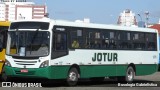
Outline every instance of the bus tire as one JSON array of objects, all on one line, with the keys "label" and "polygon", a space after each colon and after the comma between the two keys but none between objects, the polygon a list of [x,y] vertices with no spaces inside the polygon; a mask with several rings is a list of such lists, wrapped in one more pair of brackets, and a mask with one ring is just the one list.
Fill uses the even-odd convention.
[{"label": "bus tire", "polygon": [[73,68],[70,69],[68,73],[67,80],[67,84],[70,86],[75,86],[77,84],[79,76],[78,70],[77,69],[73,67]]},{"label": "bus tire", "polygon": [[133,82],[135,74],[135,72],[132,66],[129,66],[126,71],[126,72],[125,76],[118,76],[117,78],[118,82],[125,82],[129,83]]},{"label": "bus tire", "polygon": [[125,79],[125,81],[129,83],[133,82],[135,76],[135,72],[132,66],[129,66],[127,69]]}]

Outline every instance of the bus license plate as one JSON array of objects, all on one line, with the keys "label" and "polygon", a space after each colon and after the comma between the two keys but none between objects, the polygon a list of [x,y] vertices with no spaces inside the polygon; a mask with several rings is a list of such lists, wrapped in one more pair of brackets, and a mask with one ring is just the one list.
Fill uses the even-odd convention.
[{"label": "bus license plate", "polygon": [[24,73],[28,73],[28,70],[26,69],[22,69],[21,72]]}]

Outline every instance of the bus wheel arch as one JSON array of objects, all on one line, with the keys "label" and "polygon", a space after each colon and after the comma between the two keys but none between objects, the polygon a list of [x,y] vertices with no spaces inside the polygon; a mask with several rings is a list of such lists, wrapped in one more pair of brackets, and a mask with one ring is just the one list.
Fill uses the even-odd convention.
[{"label": "bus wheel arch", "polygon": [[78,65],[74,64],[75,65],[72,65],[68,71],[67,78],[67,84],[70,86],[75,86],[77,84],[78,80],[80,77],[80,69]]}]

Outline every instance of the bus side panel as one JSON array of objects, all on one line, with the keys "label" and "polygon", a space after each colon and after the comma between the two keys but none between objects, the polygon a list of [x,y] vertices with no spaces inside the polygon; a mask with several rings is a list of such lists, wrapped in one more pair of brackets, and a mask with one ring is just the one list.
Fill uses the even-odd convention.
[{"label": "bus side panel", "polygon": [[0,51],[0,60],[5,60],[5,49],[3,49],[1,53]]},{"label": "bus side panel", "polygon": [[1,53],[0,51],[0,74],[1,74],[3,67],[5,59],[5,49],[3,49]]},{"label": "bus side panel", "polygon": [[128,64],[124,65],[117,65],[117,67],[116,71],[117,71],[116,75],[119,76],[125,76],[128,65]]},{"label": "bus side panel", "polygon": [[53,66],[49,67],[52,68],[48,71],[50,71],[50,79],[63,79],[67,78],[68,72],[70,68],[70,66]]},{"label": "bus side panel", "polygon": [[112,76],[116,76],[116,65],[95,65],[91,66],[93,65],[89,65],[87,66],[80,66],[81,76],[81,78],[85,78],[96,77],[101,77]]},{"label": "bus side panel", "polygon": [[[113,65],[98,65],[100,66],[96,65],[98,66],[80,66],[81,75],[81,79],[82,78],[99,77],[112,76],[125,76],[128,65],[115,65],[117,66]],[[135,66],[136,70],[135,72],[137,76],[142,75],[149,75],[154,73],[157,72],[158,66],[157,64],[138,64],[136,65]]]},{"label": "bus side panel", "polygon": [[0,62],[0,75],[2,73],[4,62]]},{"label": "bus side panel", "polygon": [[136,74],[137,76],[144,75],[149,75],[154,73],[157,72],[158,68],[158,65],[156,64],[137,64],[136,67]]},{"label": "bus side panel", "polygon": [[34,69],[35,73],[34,75],[40,77],[51,79],[66,79],[67,77],[67,76],[70,66],[50,66],[46,68],[44,68]]}]

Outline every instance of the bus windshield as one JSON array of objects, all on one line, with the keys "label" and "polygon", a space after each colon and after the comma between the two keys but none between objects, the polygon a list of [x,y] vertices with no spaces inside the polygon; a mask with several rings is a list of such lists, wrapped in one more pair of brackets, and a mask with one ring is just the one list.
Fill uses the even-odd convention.
[{"label": "bus windshield", "polygon": [[49,41],[50,35],[48,31],[11,31],[9,32],[8,33],[8,39],[7,52],[5,52],[9,55],[14,56],[29,56],[27,57],[36,56],[47,56],[49,53],[49,43],[50,43]]}]

